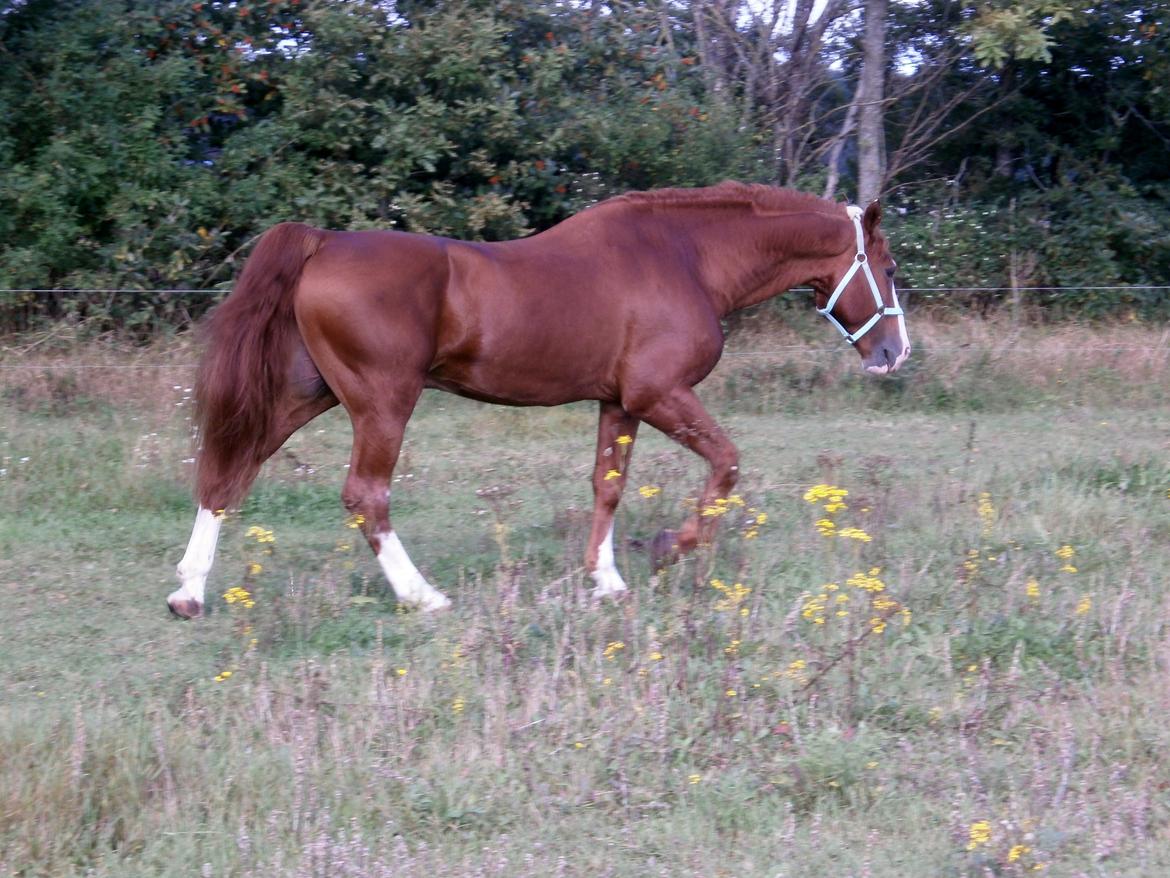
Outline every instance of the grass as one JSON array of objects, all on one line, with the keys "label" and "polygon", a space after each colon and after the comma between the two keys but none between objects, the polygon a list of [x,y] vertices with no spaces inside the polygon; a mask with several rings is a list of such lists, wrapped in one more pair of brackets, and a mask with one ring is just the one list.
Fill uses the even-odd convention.
[{"label": "grass", "polygon": [[[337,502],[350,441],[345,416],[333,411],[305,429],[269,465],[244,509],[226,524],[210,593],[245,588],[255,605],[215,597],[212,616],[194,625],[171,622],[162,603],[191,526],[188,342],[129,352],[109,343],[13,342],[0,367],[0,838],[0,874],[26,876],[805,875],[860,876],[1163,875],[1170,866],[1167,666],[1170,661],[1170,468],[1166,454],[1170,360],[1165,331],[1141,326],[1047,329],[917,321],[915,369],[889,382],[866,380],[849,351],[827,350],[815,323],[781,331],[763,317],[738,328],[724,362],[701,391],[742,449],[740,505],[730,502],[716,547],[652,579],[640,543],[678,521],[704,473],[696,459],[644,430],[618,523],[619,565],[633,589],[625,602],[593,604],[580,563],[589,517],[594,407],[510,411],[428,393],[412,422],[393,490],[394,521],[414,559],[456,604],[437,618],[399,612]],[[841,510],[804,495],[818,483],[847,489]],[[253,525],[273,531],[271,545],[247,534]]]}]

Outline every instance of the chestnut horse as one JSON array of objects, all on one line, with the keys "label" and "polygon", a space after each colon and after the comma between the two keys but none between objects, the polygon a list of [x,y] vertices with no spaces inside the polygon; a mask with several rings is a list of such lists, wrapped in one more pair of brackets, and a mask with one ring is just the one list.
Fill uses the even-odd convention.
[{"label": "chestnut horse", "polygon": [[[197,382],[198,427],[197,514],[190,542],[177,571],[182,585],[167,598],[172,613],[185,618],[200,616],[223,512],[241,502],[262,465],[293,432],[340,402],[354,424],[352,456],[341,499],[359,525],[400,602],[429,611],[450,605],[411,562],[389,519],[389,486],[408,419],[424,388],[435,388],[490,403],[551,406],[586,399],[600,402],[600,420],[593,478],[594,509],[585,562],[600,597],[626,591],[614,560],[613,517],[625,484],[638,425],[644,421],[703,457],[711,467],[698,508],[728,496],[738,477],[738,451],[700,402],[693,388],[713,369],[724,347],[720,318],[800,284],[815,289],[819,311],[855,346],[868,373],[895,372],[911,351],[892,279],[894,272],[875,201],[864,211],[804,194],[763,186],[726,183],[711,188],[630,193],[604,201],[538,235],[502,243],[476,243],[391,231],[327,232],[296,223],[283,223],[265,233],[232,293],[214,312]],[[684,553],[709,540],[715,518],[692,515],[672,537],[673,550]]]}]

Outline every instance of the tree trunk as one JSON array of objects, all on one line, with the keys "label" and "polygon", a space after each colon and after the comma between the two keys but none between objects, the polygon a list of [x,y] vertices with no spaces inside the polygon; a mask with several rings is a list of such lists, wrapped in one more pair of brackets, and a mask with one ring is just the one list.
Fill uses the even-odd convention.
[{"label": "tree trunk", "polygon": [[886,19],[889,0],[865,0],[865,25],[860,90],[861,94],[858,129],[858,144],[859,156],[858,203],[864,206],[879,196],[884,183],[885,165],[884,111],[885,49]]},{"label": "tree trunk", "polygon": [[858,97],[856,93],[848,108],[839,133],[833,142],[828,154],[826,182],[822,197],[829,200],[834,199],[840,176],[840,168],[841,154],[846,143],[852,134],[855,126],[858,109]]}]

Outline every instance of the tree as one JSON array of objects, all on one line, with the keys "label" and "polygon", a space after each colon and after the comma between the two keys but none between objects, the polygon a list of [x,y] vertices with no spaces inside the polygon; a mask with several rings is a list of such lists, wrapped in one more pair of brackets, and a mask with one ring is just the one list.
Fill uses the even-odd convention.
[{"label": "tree", "polygon": [[886,46],[886,18],[889,0],[865,0],[865,27],[863,41],[863,62],[857,93],[859,106],[858,139],[859,162],[858,175],[858,202],[866,205],[876,199],[881,192],[885,177],[885,125],[884,86],[887,65]]}]

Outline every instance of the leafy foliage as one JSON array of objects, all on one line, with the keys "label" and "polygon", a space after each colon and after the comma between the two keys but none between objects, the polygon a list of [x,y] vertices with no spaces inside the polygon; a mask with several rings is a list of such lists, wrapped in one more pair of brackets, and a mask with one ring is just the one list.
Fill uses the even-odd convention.
[{"label": "leafy foliage", "polygon": [[[728,178],[777,182],[776,144],[798,143],[804,157],[825,153],[858,72],[851,58],[862,23],[842,18],[801,64],[809,96],[781,113],[755,106],[769,90],[716,49],[753,43],[746,30],[739,42],[713,37],[710,4],[585,4],[512,0],[498,4],[287,0],[94,4],[73,0],[32,0],[6,6],[0,24],[0,288],[130,289],[114,296],[0,294],[0,323],[12,330],[46,317],[76,316],[143,333],[196,316],[228,285],[251,241],[274,222],[295,218],[334,228],[391,227],[488,241],[543,229],[598,199],[633,188],[707,184]],[[891,11],[891,90],[885,125],[901,156],[888,187],[905,220],[892,222],[911,282],[1006,286],[1021,264],[1032,267],[1026,281],[1047,284],[1164,283],[1170,274],[1168,194],[1165,4],[1106,3],[1087,13],[1051,1],[963,8],[936,1]],[[1072,310],[1105,311],[1116,299],[1060,299]],[[1147,315],[1166,307],[1164,293],[1123,303]],[[205,291],[198,295],[157,295],[170,288]]]}]

